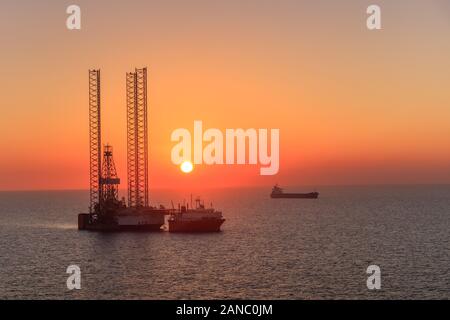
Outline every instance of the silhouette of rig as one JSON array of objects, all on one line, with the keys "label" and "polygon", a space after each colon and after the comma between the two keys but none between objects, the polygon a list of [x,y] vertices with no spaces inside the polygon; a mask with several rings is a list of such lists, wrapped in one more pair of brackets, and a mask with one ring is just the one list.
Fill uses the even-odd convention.
[{"label": "silhouette of rig", "polygon": [[[148,140],[147,117],[147,68],[142,68],[126,74],[126,87],[127,135],[127,169],[128,207],[148,207],[149,203],[148,188]],[[114,163],[112,146],[104,145],[103,156],[103,163],[101,157],[102,153],[101,148],[102,144],[101,127],[101,83],[100,70],[89,70],[89,112],[90,166],[90,214],[100,210],[109,202],[118,200],[118,187],[120,183]]]},{"label": "silhouette of rig", "polygon": [[104,145],[102,151],[101,118],[101,79],[100,70],[89,70],[89,140],[90,194],[89,213],[81,213],[78,217],[79,229],[102,231],[127,230],[159,230],[164,223],[164,216],[171,212],[163,207],[156,208],[149,206],[148,183],[148,140],[147,117],[147,67],[126,73],[126,104],[127,126],[127,189],[128,203],[118,199],[118,189],[120,182],[115,166],[112,146]]},{"label": "silhouette of rig", "polygon": [[115,167],[112,146],[104,145],[102,153],[100,70],[89,70],[89,135],[90,157],[90,196],[89,213],[79,213],[78,218],[78,230],[107,231],[160,231],[165,222],[165,216],[168,215],[168,232],[219,232],[221,226],[225,220],[221,212],[212,208],[206,208],[199,198],[196,202],[197,206],[180,205],[175,209],[172,201],[172,209],[167,209],[162,206],[156,207],[149,206],[148,181],[148,156],[147,101],[147,68],[142,68],[126,74],[127,153],[127,186],[128,204],[124,199],[118,200],[118,188],[120,181]]}]

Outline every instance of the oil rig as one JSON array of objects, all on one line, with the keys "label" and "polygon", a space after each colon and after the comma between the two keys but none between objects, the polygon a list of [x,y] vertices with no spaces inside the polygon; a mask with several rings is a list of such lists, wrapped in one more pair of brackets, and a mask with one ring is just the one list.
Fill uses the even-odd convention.
[{"label": "oil rig", "polygon": [[120,181],[115,166],[112,145],[104,145],[102,151],[101,126],[101,105],[100,70],[89,70],[89,112],[90,198],[89,213],[79,213],[78,218],[78,230],[109,231],[134,230],[139,231],[159,231],[165,220],[165,215],[171,215],[172,211],[161,206],[153,207],[149,205],[148,182],[148,140],[147,117],[147,67],[126,73],[126,104],[127,126],[127,191],[128,201],[119,200],[118,192]]},{"label": "oil rig", "polygon": [[149,205],[148,180],[148,167],[147,82],[147,67],[126,73],[126,105],[127,127],[127,190],[128,202],[124,198],[120,200],[118,194],[120,181],[115,166],[112,146],[105,144],[102,151],[101,121],[100,70],[89,70],[89,121],[90,171],[90,199],[89,212],[78,214],[78,229],[96,231],[161,231],[165,221],[165,215],[169,216],[168,220],[168,232],[219,232],[221,226],[225,220],[220,212],[212,208],[206,208],[200,199],[196,199],[196,208],[191,204],[178,205],[178,209],[167,209],[163,206],[155,207]]}]

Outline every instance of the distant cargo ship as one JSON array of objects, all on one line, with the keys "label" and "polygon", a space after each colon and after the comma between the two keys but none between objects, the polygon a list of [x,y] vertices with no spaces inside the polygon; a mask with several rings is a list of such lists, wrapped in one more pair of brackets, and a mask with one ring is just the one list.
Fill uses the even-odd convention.
[{"label": "distant cargo ship", "polygon": [[179,210],[173,212],[168,219],[168,232],[186,232],[188,233],[193,232],[199,233],[204,232],[219,232],[221,226],[225,220],[222,215],[222,212],[218,211],[211,207],[207,209],[201,201],[200,198],[196,198],[196,207],[191,209],[185,205],[181,206]]},{"label": "distant cargo ship", "polygon": [[271,197],[272,198],[288,198],[309,199],[317,199],[319,195],[319,193],[318,192],[304,193],[285,193],[282,188],[281,188],[277,185],[276,185],[272,188]]}]

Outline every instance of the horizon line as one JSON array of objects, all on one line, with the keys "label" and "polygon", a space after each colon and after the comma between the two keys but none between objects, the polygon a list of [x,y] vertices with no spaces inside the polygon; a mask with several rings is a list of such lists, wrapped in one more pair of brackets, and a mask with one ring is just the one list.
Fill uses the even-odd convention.
[{"label": "horizon line", "polygon": [[[450,186],[450,182],[446,182],[444,183],[381,183],[353,184],[319,184],[315,185],[311,184],[285,184],[281,185],[285,188],[288,187],[347,187],[378,187],[401,186]],[[89,191],[89,188],[51,188],[47,189],[43,188],[44,189],[0,189],[0,192],[53,192],[84,191]],[[274,184],[266,185],[254,185],[232,186],[221,186],[210,187],[207,189],[214,189],[212,190],[223,189],[234,189],[265,188],[272,187]],[[156,188],[150,188],[150,190],[175,190],[186,189],[188,188],[166,187],[158,187]],[[126,191],[126,188],[119,188],[119,191]],[[191,189],[203,189],[205,188],[193,187]]]}]

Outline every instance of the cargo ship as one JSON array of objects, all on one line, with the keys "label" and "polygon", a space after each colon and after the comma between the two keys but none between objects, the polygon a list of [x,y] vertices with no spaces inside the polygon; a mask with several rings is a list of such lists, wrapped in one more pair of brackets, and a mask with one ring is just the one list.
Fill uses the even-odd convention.
[{"label": "cargo ship", "polygon": [[286,198],[307,199],[317,199],[319,195],[319,193],[318,192],[304,193],[285,193],[282,188],[281,188],[277,185],[275,185],[272,189],[271,195],[270,193],[271,198]]},{"label": "cargo ship", "polygon": [[171,232],[199,233],[212,232],[221,232],[220,228],[225,220],[222,215],[222,212],[215,210],[211,205],[211,208],[205,208],[204,204],[198,197],[195,202],[196,204],[195,208],[189,208],[189,205],[184,205],[179,208],[179,210],[173,211],[168,220],[168,231]]}]

